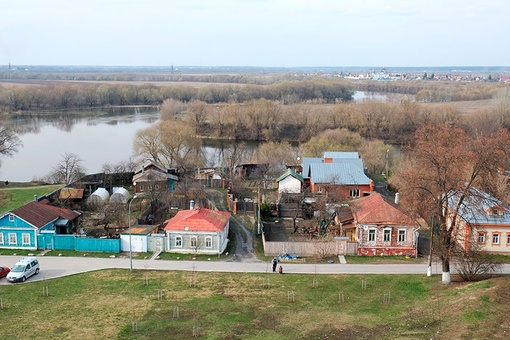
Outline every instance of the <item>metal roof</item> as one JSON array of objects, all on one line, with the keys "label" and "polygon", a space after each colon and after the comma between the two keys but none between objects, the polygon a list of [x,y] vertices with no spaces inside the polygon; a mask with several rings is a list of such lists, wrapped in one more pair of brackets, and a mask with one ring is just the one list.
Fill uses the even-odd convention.
[{"label": "metal roof", "polygon": [[343,185],[370,185],[372,181],[365,174],[362,168],[357,163],[350,159],[343,162],[325,163],[314,163],[310,164],[310,172],[309,172],[312,184],[321,183],[325,183]]}]

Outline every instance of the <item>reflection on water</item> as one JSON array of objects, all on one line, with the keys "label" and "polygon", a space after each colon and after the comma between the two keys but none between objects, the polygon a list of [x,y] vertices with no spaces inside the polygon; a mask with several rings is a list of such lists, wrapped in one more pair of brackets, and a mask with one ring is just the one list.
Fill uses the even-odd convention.
[{"label": "reflection on water", "polygon": [[159,120],[159,110],[153,107],[149,108],[115,108],[109,109],[72,111],[14,115],[3,123],[16,129],[23,143],[23,147],[12,157],[0,157],[0,180],[8,180],[12,182],[19,182],[30,181],[35,178],[41,178],[48,174],[51,170],[61,159],[64,153],[73,153],[79,156],[88,173],[99,172],[105,163],[114,164],[130,159],[132,155],[133,138],[138,130],[149,126]]},{"label": "reflection on water", "polygon": [[[24,182],[42,178],[48,174],[60,161],[65,153],[73,153],[83,160],[83,164],[88,174],[100,172],[104,164],[114,165],[132,158],[133,148],[133,143],[136,132],[157,122],[160,116],[157,108],[117,108],[106,110],[91,110],[56,112],[40,114],[25,114],[12,116],[7,123],[17,130],[24,146],[12,158],[0,157],[0,180],[14,182]],[[236,149],[232,147],[239,142],[228,140],[203,139],[201,144],[206,166],[210,167],[223,166],[228,166],[229,160],[234,149],[237,154],[242,153],[244,159],[249,159],[253,153],[258,143],[253,141],[244,142]]]}]

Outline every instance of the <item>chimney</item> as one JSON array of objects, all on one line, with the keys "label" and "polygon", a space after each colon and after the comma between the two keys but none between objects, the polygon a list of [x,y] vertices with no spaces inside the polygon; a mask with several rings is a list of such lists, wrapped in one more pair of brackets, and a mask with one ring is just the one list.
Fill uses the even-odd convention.
[{"label": "chimney", "polygon": [[194,200],[190,200],[189,209],[192,210],[194,209],[195,204]]},{"label": "chimney", "polygon": [[34,195],[34,201],[37,202],[38,200],[38,196],[36,195]]},{"label": "chimney", "polygon": [[395,204],[398,205],[399,203],[399,193],[396,193],[395,196]]}]

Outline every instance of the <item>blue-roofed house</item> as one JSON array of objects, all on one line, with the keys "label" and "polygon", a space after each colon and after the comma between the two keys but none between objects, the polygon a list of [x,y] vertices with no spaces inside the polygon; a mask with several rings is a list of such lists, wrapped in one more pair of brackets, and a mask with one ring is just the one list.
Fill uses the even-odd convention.
[{"label": "blue-roofed house", "polygon": [[[456,234],[458,243],[466,250],[474,249],[493,253],[510,254],[510,207],[505,204],[491,195],[479,189],[471,188],[470,192],[461,205],[457,218],[458,231]],[[452,207],[458,202],[458,195],[453,195],[450,199],[449,206]]]},{"label": "blue-roofed house", "polygon": [[331,195],[337,198],[356,198],[366,196],[374,191],[374,183],[365,173],[363,161],[357,152],[325,152],[323,158],[303,158],[302,175],[306,187],[309,187],[312,193],[325,194]]}]

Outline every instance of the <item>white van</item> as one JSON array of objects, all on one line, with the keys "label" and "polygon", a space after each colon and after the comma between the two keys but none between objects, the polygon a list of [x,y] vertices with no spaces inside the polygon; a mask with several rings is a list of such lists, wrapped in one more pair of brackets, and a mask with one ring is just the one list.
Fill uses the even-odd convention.
[{"label": "white van", "polygon": [[30,276],[35,275],[39,273],[39,264],[38,260],[34,257],[29,257],[21,260],[16,263],[13,267],[10,272],[7,276],[7,280],[10,282],[25,282]]}]

